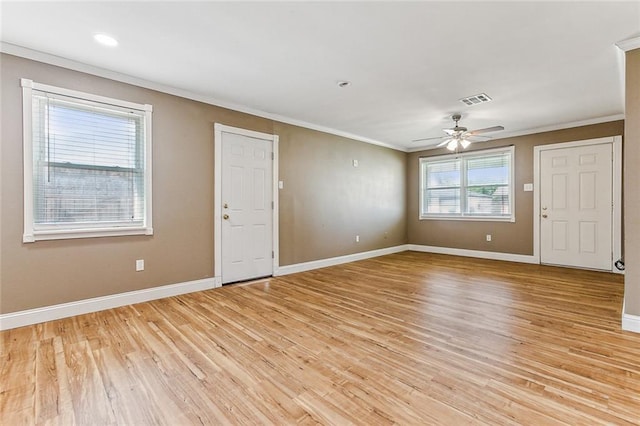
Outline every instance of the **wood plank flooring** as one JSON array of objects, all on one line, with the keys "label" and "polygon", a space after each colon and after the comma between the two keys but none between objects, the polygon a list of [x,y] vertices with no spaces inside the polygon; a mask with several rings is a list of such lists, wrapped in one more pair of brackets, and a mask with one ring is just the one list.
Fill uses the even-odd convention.
[{"label": "wood plank flooring", "polygon": [[155,301],[2,332],[0,359],[0,423],[4,425],[42,424],[79,425],[303,424],[370,425],[403,424],[436,424],[453,425],[640,424],[640,334],[620,331],[623,278],[612,274],[412,252],[406,252],[339,266]]}]

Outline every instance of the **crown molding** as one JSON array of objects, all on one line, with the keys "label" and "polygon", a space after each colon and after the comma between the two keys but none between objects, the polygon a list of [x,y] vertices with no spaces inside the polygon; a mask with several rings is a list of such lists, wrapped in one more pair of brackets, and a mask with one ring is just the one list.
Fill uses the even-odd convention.
[{"label": "crown molding", "polygon": [[640,49],[640,36],[636,36],[628,39],[617,42],[616,45],[618,48],[625,52],[628,52],[632,50],[639,49]]},{"label": "crown molding", "polygon": [[268,119],[279,122],[314,130],[370,144],[405,152],[406,148],[332,128],[307,122],[278,114],[274,114],[218,99],[214,97],[204,95],[167,85],[102,68],[43,52],[4,42],[0,42],[0,52],[84,73],[169,94],[219,107]]},{"label": "crown molding", "polygon": [[601,117],[564,123],[522,130],[521,131],[507,132],[493,139],[494,140],[534,134],[547,132],[567,129],[577,127],[591,125],[620,120],[624,120],[625,116],[624,114],[616,114],[613,115]]}]

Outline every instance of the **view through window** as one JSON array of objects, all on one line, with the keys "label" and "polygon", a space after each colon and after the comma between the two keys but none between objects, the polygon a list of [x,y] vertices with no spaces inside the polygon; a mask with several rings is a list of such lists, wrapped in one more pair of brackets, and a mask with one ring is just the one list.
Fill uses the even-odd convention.
[{"label": "view through window", "polygon": [[513,216],[513,169],[513,147],[489,150],[436,157],[420,158],[421,188],[420,218],[479,218],[505,220],[512,220]]}]

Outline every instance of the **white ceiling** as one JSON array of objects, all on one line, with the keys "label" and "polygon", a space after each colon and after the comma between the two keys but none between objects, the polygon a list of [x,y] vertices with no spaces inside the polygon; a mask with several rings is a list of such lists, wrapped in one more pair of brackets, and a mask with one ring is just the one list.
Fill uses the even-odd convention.
[{"label": "white ceiling", "polygon": [[[623,83],[623,54],[614,43],[640,35],[640,2],[263,2],[1,2],[1,38],[4,52],[14,45],[54,55],[181,90],[222,105],[235,105],[258,113],[387,144],[406,150],[427,145],[410,142],[415,139],[442,135],[442,127],[452,127],[451,113],[462,113],[461,125],[473,129],[503,124],[506,130],[493,134],[498,137],[584,122],[605,121],[624,112]],[[96,44],[91,36],[102,31],[119,39],[119,47],[107,48]],[[467,107],[458,99],[484,92],[494,99],[490,103]],[[341,89],[335,83],[343,79],[353,83]]]}]

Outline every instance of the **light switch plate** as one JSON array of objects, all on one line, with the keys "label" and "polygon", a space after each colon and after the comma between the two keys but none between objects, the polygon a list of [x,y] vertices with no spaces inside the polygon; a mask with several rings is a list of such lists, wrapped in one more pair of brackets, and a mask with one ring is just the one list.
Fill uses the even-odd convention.
[{"label": "light switch plate", "polygon": [[533,184],[531,183],[525,183],[524,186],[524,191],[529,192],[533,191]]}]

